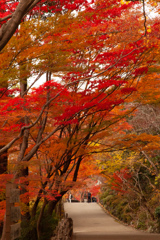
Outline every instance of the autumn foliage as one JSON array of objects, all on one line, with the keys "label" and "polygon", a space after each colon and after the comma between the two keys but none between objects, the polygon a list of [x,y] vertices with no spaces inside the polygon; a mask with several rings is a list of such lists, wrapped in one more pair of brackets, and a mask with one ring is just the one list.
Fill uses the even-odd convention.
[{"label": "autumn foliage", "polygon": [[[139,147],[138,143],[146,141],[147,135],[138,135],[131,132],[130,124],[126,120],[141,103],[145,104],[153,100],[153,91],[149,89],[152,83],[152,90],[158,88],[151,81],[158,84],[159,58],[156,54],[159,50],[159,38],[158,33],[159,19],[149,20],[148,25],[144,24],[143,12],[138,10],[142,4],[134,1],[121,1],[117,0],[101,1],[64,0],[60,1],[28,1],[28,3],[3,0],[0,5],[0,43],[0,80],[0,133],[2,146],[0,154],[8,150],[8,169],[6,174],[14,174],[12,181],[16,182],[21,190],[21,197],[23,213],[28,213],[30,218],[35,215],[40,202],[42,203],[41,215],[46,207],[51,215],[56,205],[63,195],[74,186],[79,174],[79,185],[89,173],[87,163],[95,162],[95,153],[107,152],[115,150],[129,148],[132,144],[132,151]],[[119,186],[123,192],[121,178],[129,181],[132,175],[125,168],[113,174],[114,183],[112,184],[115,188]],[[42,75],[47,80],[34,88],[34,84]],[[16,15],[19,8],[23,10],[21,16]],[[158,136],[152,136],[151,141],[159,140]],[[92,167],[92,174],[96,173],[97,169]],[[159,98],[159,94],[156,90],[156,102]],[[29,210],[29,203],[32,199],[33,204]],[[8,34],[7,26],[11,26],[11,30]],[[37,226],[37,234],[39,235],[39,226]],[[17,22],[13,24],[14,17]],[[123,134],[127,131],[128,135]]]}]

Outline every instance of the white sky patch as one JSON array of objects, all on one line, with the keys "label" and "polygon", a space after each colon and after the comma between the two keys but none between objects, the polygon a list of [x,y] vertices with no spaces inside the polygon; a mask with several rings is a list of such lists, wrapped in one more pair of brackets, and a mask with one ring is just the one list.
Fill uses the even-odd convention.
[{"label": "white sky patch", "polygon": [[[45,73],[33,84],[35,85],[31,86],[35,88],[40,86],[41,85],[46,82],[46,73]],[[37,76],[33,77],[35,78],[30,77],[32,78],[29,78],[29,85],[28,83],[29,87],[35,80]]]}]

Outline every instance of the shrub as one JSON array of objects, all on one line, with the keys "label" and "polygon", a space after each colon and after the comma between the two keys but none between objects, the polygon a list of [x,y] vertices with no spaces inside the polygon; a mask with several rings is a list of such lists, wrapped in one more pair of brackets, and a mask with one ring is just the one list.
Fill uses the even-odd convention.
[{"label": "shrub", "polygon": [[160,206],[156,208],[155,213],[156,219],[157,217],[160,221]]},{"label": "shrub", "polygon": [[114,196],[113,195],[109,195],[104,198],[103,199],[103,204],[104,204],[108,205],[114,198]]},{"label": "shrub", "polygon": [[[53,233],[55,229],[58,224],[58,220],[54,212],[53,212],[52,216],[51,216],[47,214],[47,210],[45,210],[44,215],[40,224],[41,232],[40,240],[46,240],[50,239],[53,234]],[[21,237],[18,239],[21,240],[37,240],[37,232],[36,227],[39,214],[40,210],[39,208],[36,215],[34,218],[32,218],[29,220],[22,221],[21,226]]]},{"label": "shrub", "polygon": [[157,222],[157,229],[160,234],[160,206],[158,207],[157,207],[155,211],[155,215],[158,221]]},{"label": "shrub", "polygon": [[144,221],[138,221],[136,229],[137,227],[137,229],[146,230],[147,228],[147,227]]}]

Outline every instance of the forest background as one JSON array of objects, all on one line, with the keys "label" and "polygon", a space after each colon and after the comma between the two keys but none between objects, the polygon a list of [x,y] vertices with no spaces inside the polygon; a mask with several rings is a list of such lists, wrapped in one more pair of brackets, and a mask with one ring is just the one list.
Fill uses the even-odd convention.
[{"label": "forest background", "polygon": [[[108,1],[98,0],[88,1],[76,0],[44,1],[32,0],[28,1],[2,0],[0,4],[0,88],[0,122],[1,126],[0,133],[1,142],[0,147],[1,160],[0,179],[1,188],[0,197],[0,218],[3,223],[5,211],[5,188],[8,181],[16,183],[21,192],[22,223],[29,228],[23,234],[23,239],[27,239],[32,227],[34,239],[42,239],[42,220],[46,213],[51,217],[57,204],[66,192],[74,188],[82,187],[85,179],[101,173],[106,180],[103,189],[102,202],[106,208],[122,220],[139,228],[149,229],[151,231],[159,231],[160,225],[160,208],[159,204],[160,196],[160,167],[159,148],[160,144],[159,131],[159,70],[159,42],[160,38],[159,27],[159,1],[126,1],[112,0]],[[34,84],[44,73],[46,77],[46,82],[35,89]],[[153,17],[149,17],[152,11],[157,14]],[[150,13],[145,13],[148,7]]]}]

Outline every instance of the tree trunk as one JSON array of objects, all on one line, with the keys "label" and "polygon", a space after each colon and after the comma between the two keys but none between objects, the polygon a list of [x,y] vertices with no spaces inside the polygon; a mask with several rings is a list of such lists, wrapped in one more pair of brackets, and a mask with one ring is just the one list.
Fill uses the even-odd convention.
[{"label": "tree trunk", "polygon": [[55,208],[57,204],[62,198],[63,196],[67,191],[62,191],[60,194],[60,196],[56,197],[56,200],[52,201],[51,200],[48,204],[48,210],[47,210],[49,215],[52,215],[53,211]]},{"label": "tree trunk", "polygon": [[[33,218],[36,214],[37,209],[39,201],[40,201],[41,197],[37,197],[35,201],[32,209],[31,215]],[[42,193],[42,189],[41,191],[40,189],[39,194]]]},{"label": "tree trunk", "polygon": [[21,0],[16,9],[14,13],[12,14],[10,19],[4,24],[2,26],[0,30],[0,52],[3,49],[15,32],[21,22],[21,21],[27,12],[33,8],[41,0]]},{"label": "tree trunk", "polygon": [[40,239],[41,233],[40,225],[44,212],[45,208],[47,204],[47,200],[45,198],[43,204],[43,205],[40,212],[37,222],[37,232],[38,240]]},{"label": "tree trunk", "polygon": [[[7,172],[8,158],[7,151],[5,153],[0,156],[0,174],[8,173]],[[6,223],[6,215],[4,218],[4,221],[0,228],[0,235],[2,235],[2,236],[1,240],[4,240],[5,239]],[[0,149],[1,148],[5,145],[0,145]]]},{"label": "tree trunk", "polygon": [[[0,157],[0,174],[2,174],[7,173],[7,169],[8,159],[7,151],[5,151]],[[0,147],[0,149],[4,147],[5,146],[1,144]]]}]

